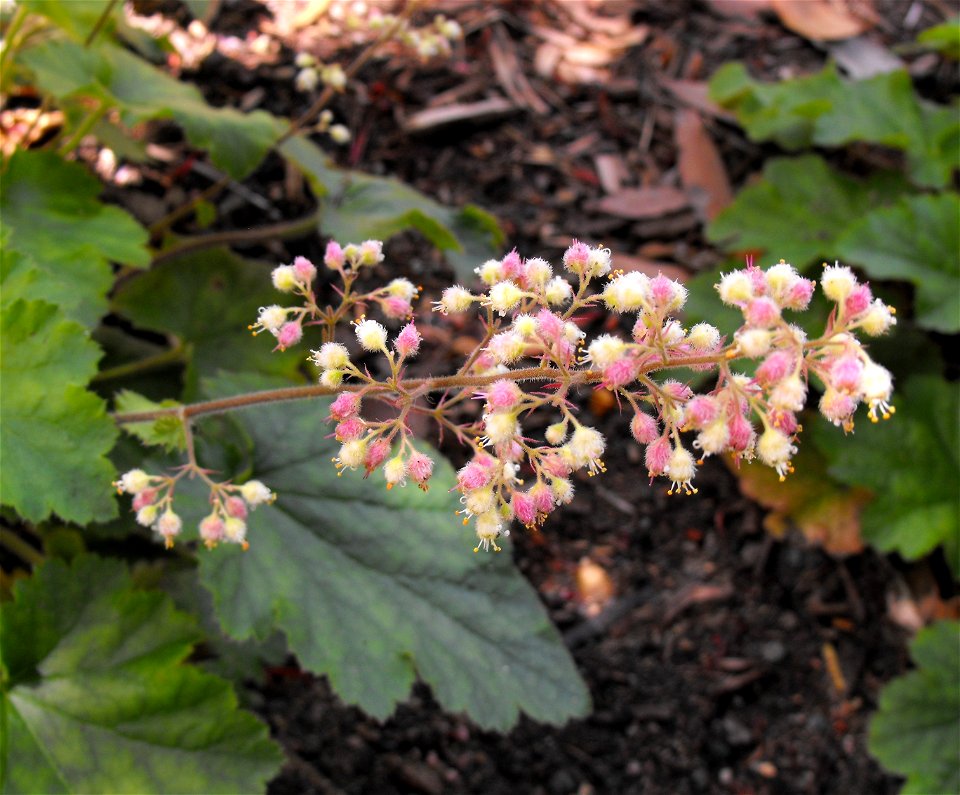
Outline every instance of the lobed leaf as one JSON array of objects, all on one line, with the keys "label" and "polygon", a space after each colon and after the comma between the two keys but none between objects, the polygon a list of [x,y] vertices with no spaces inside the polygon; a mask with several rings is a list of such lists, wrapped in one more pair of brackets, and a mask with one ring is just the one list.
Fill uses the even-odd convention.
[{"label": "lobed leaf", "polygon": [[837,253],[851,264],[856,264],[873,277],[911,281],[916,286],[916,321],[920,326],[947,333],[960,331],[960,198],[955,192],[935,195],[905,197],[892,206],[873,210],[851,225],[837,241]]},{"label": "lobed leaf", "polygon": [[918,35],[917,41],[929,48],[937,51],[949,58],[956,60],[960,59],[960,16],[956,16],[938,25],[926,29]]},{"label": "lobed leaf", "polygon": [[[139,423],[129,423],[122,426],[124,430],[140,439],[146,446],[158,446],[167,451],[183,451],[186,447],[186,440],[183,423],[177,417],[163,417],[156,420]],[[128,413],[150,411],[181,405],[175,400],[153,401],[130,390],[121,390],[114,398],[116,412]]]},{"label": "lobed leaf", "polygon": [[97,198],[101,189],[100,183],[82,165],[66,162],[53,152],[17,150],[10,158],[0,194],[0,209],[6,230],[4,251],[19,254],[18,261],[4,265],[5,277],[32,280],[29,297],[46,301],[61,307],[67,316],[91,328],[107,310],[106,294],[113,282],[110,261],[133,267],[145,267],[149,262],[146,230],[121,208],[106,205]]},{"label": "lobed leaf", "polygon": [[0,778],[7,793],[51,792],[230,793],[262,789],[279,767],[280,755],[257,719],[238,710],[234,693],[228,683],[182,663],[201,636],[193,619],[175,610],[168,597],[158,592],[135,590],[122,563],[82,555],[70,565],[54,560],[38,568],[32,577],[16,584],[14,600],[1,606],[0,647],[3,675],[0,690],[3,743],[0,747]]},{"label": "lobed leaf", "polygon": [[[960,517],[957,512],[956,484],[960,481],[960,396],[955,386],[933,376],[916,376],[897,386],[894,395],[897,410],[895,416],[888,421],[858,429],[854,436],[845,436],[824,421],[816,422],[811,429],[816,444],[828,457],[830,474],[847,484],[864,486],[874,492],[874,499],[862,513],[862,528],[865,539],[882,551],[896,551],[911,561],[923,556],[942,544],[954,573],[960,574]],[[892,462],[907,462],[901,466]]]},{"label": "lobed leaf", "polygon": [[741,250],[760,250],[785,259],[800,269],[825,259],[834,260],[838,239],[852,223],[862,216],[864,207],[885,204],[902,193],[905,185],[898,176],[887,173],[879,174],[864,182],[841,175],[817,155],[804,155],[796,158],[777,158],[769,160],[764,168],[763,179],[744,188],[730,205],[720,213],[707,229],[708,239],[712,242]]},{"label": "lobed leaf", "polygon": [[[509,556],[472,555],[473,538],[453,514],[460,504],[449,492],[455,481],[450,465],[439,462],[427,495],[412,486],[387,492],[378,479],[365,480],[354,472],[338,478],[330,460],[339,446],[326,433],[327,400],[262,406],[238,416],[255,443],[253,475],[281,493],[275,505],[260,507],[251,519],[250,551],[222,547],[200,557],[201,581],[213,594],[216,613],[226,632],[236,638],[265,637],[277,625],[306,669],[326,674],[342,698],[381,718],[386,717],[407,694],[417,674],[430,685],[439,702],[448,710],[465,710],[481,726],[504,729],[515,723],[520,709],[538,720],[557,723],[587,712],[590,700],[569,656],[530,587],[511,564]],[[260,377],[225,376],[215,381],[215,391],[230,394],[263,387]]]},{"label": "lobed leaf", "polygon": [[197,88],[168,76],[142,59],[116,46],[102,42],[93,50],[71,41],[48,41],[22,53],[20,58],[33,72],[38,85],[56,97],[91,96],[119,109],[127,126],[150,119],[171,118],[180,124],[193,145],[208,151],[212,162],[235,179],[243,179],[258,165],[285,129],[285,124],[262,110],[245,114],[230,108],[215,108],[208,105]]},{"label": "lobed leaf", "polygon": [[268,335],[253,337],[246,328],[256,320],[259,307],[283,302],[285,297],[271,287],[269,267],[239,257],[223,247],[179,256],[166,261],[125,284],[114,297],[114,309],[139,327],[174,334],[190,346],[190,359],[185,376],[185,400],[197,395],[199,377],[213,375],[220,371],[256,371],[294,378],[299,364],[305,355],[302,350],[272,353],[276,341]]},{"label": "lobed leaf", "polygon": [[919,668],[891,682],[880,693],[878,710],[871,721],[868,740],[870,752],[886,767],[907,777],[902,793],[906,795],[927,795],[931,793],[950,793],[960,791],[960,676],[960,622],[942,621],[920,631],[911,644],[911,655]]},{"label": "lobed leaf", "polygon": [[115,472],[107,457],[118,432],[106,413],[104,401],[83,388],[95,371],[100,352],[80,324],[64,318],[54,305],[43,302],[19,300],[6,307],[0,317],[0,414],[3,420],[3,432],[0,436],[0,456],[3,462],[3,476],[0,480],[0,503],[11,506],[28,521],[38,522],[55,513],[65,520],[81,523],[113,517],[117,509],[108,489]]},{"label": "lobed leaf", "polygon": [[385,240],[398,233],[410,229],[416,230],[445,254],[460,278],[471,278],[473,267],[494,255],[503,241],[503,234],[492,215],[471,204],[461,209],[445,207],[397,179],[381,177],[336,168],[321,149],[303,135],[286,140],[279,148],[281,152],[303,172],[321,203],[320,233],[346,243],[374,239]]}]

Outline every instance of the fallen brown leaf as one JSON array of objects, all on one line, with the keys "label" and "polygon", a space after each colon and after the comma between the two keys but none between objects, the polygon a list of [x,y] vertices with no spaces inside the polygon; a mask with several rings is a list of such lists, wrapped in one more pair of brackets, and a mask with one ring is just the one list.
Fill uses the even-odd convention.
[{"label": "fallen brown leaf", "polygon": [[828,41],[844,39],[859,35],[874,26],[876,17],[870,0],[771,0],[772,8],[784,26],[807,39],[817,41]]},{"label": "fallen brown leaf", "polygon": [[689,191],[701,191],[704,198],[703,212],[707,220],[711,220],[732,201],[733,193],[724,163],[715,145],[704,127],[699,114],[692,110],[679,110],[676,114],[674,133],[678,154],[678,167],[683,185]]},{"label": "fallen brown leaf", "polygon": [[663,186],[625,189],[592,203],[589,209],[622,218],[636,220],[659,217],[677,212],[689,208],[690,204],[687,194],[682,190],[672,187]]}]

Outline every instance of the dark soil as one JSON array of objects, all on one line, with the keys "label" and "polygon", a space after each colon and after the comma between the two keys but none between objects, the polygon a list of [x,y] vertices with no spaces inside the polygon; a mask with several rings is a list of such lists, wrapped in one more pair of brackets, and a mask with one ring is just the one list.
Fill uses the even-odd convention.
[{"label": "dark soil", "polygon": [[[290,757],[269,791],[274,795],[314,792],[387,793],[888,793],[899,787],[866,752],[866,728],[881,685],[906,669],[905,634],[886,615],[894,572],[890,562],[869,552],[839,561],[795,538],[777,541],[762,531],[763,510],[741,496],[734,476],[715,460],[701,468],[697,496],[668,498],[662,484],[648,487],[637,447],[611,443],[605,476],[579,481],[576,500],[536,534],[515,532],[511,552],[540,595],[568,644],[593,695],[592,716],[555,728],[524,719],[506,736],[479,730],[465,717],[442,713],[423,685],[383,724],[340,702],[325,681],[289,668],[273,669],[259,689],[259,710]],[[356,136],[337,156],[345,165],[399,177],[447,204],[473,202],[497,214],[521,254],[556,259],[573,236],[693,272],[720,262],[719,253],[704,243],[702,217],[694,210],[630,221],[599,213],[590,202],[606,195],[594,167],[596,154],[617,155],[629,170],[626,187],[677,183],[674,120],[679,103],[660,78],[703,80],[729,59],[745,60],[755,77],[770,80],[820,69],[828,54],[765,15],[722,16],[720,2],[613,2],[606,8],[648,28],[647,37],[612,60],[607,81],[599,84],[553,83],[535,72],[536,27],[561,28],[567,12],[560,2],[443,3],[469,34],[451,62],[423,67],[396,59],[365,70],[367,92],[338,99],[332,107]],[[191,75],[214,102],[258,106],[290,118],[309,104],[292,89],[293,53],[309,44],[309,32],[284,34],[269,27],[278,46],[273,61],[253,67],[216,55]],[[441,92],[455,92],[460,103],[501,95],[491,53],[513,52],[545,108],[416,135],[403,132],[403,121]],[[878,22],[866,38],[885,47],[912,40],[916,30],[943,20],[940,3],[877,2]],[[775,151],[749,142],[737,127],[706,112],[703,119],[736,188]],[[248,183],[281,218],[302,215],[313,203],[271,160]],[[412,235],[394,240],[388,258],[432,289],[450,282],[449,270]],[[615,595],[598,615],[587,618],[575,576],[584,557],[610,575]],[[251,0],[224,5],[212,30],[248,40],[271,15]],[[225,228],[262,224],[264,211],[224,194]],[[937,97],[948,78],[918,58],[910,62],[924,90]],[[320,257],[322,241],[312,238],[254,253]],[[625,419],[598,409],[595,422],[611,440],[626,437]],[[171,1],[158,7],[185,23],[184,10]],[[279,15],[286,5],[278,0],[269,7]]]}]

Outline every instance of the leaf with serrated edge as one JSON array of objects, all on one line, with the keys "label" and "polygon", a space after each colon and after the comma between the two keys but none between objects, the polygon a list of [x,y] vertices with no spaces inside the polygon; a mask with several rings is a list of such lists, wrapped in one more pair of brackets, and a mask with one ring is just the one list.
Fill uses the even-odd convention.
[{"label": "leaf with serrated edge", "polygon": [[875,493],[875,498],[862,515],[864,538],[882,551],[896,551],[911,560],[921,557],[941,544],[945,545],[948,561],[956,573],[960,575],[960,520],[958,516],[956,484],[960,481],[960,430],[956,421],[960,412],[960,397],[955,386],[935,377],[919,376],[895,385],[894,400],[897,412],[890,420],[871,425],[863,418],[852,436],[845,437],[824,421],[815,422],[811,429],[816,445],[828,455],[830,474],[848,484],[865,486]]},{"label": "leaf with serrated edge", "polygon": [[[186,445],[183,423],[176,417],[165,416],[153,421],[124,424],[123,429],[139,438],[145,445],[161,447],[168,451],[185,449]],[[169,400],[156,402],[130,390],[122,390],[115,395],[115,410],[120,413],[135,413],[170,408],[180,405],[177,401]]]},{"label": "leaf with serrated edge", "polygon": [[874,278],[908,280],[916,286],[916,322],[923,327],[947,333],[960,331],[960,198],[955,194],[944,193],[939,195],[906,197],[893,206],[872,211],[851,226],[839,239],[837,245],[838,254],[849,264],[857,265]]},{"label": "leaf with serrated edge", "polygon": [[140,58],[118,47],[100,41],[96,49],[86,49],[74,42],[50,41],[25,51],[20,58],[34,73],[38,86],[60,98],[75,95],[92,96],[118,106],[127,124],[158,118],[172,118],[180,124],[193,144],[208,151],[212,162],[235,179],[243,179],[258,165],[285,129],[285,124],[262,110],[246,114],[231,108],[215,108],[207,104],[196,87],[170,77]]},{"label": "leaf with serrated edge", "polygon": [[[376,716],[385,718],[408,693],[416,674],[428,683],[445,709],[464,710],[481,726],[504,729],[515,723],[520,710],[538,720],[557,723],[586,712],[590,703],[586,689],[532,590],[510,563],[509,555],[473,555],[471,533],[453,514],[460,504],[448,491],[455,484],[451,466],[440,460],[427,495],[412,486],[387,492],[378,475],[365,480],[356,472],[337,478],[330,460],[339,446],[327,437],[322,419],[328,412],[328,400],[263,406],[236,416],[255,440],[254,474],[280,493],[276,504],[259,508],[250,520],[249,551],[226,545],[200,557],[202,583],[213,592],[217,615],[224,629],[234,637],[262,636],[279,625],[304,668],[327,675],[340,696]],[[263,388],[259,378],[222,377],[211,387],[214,394],[232,394]]]},{"label": "leaf with serrated edge", "polygon": [[3,476],[0,480],[0,503],[11,506],[26,519],[37,523],[54,513],[67,520],[79,523],[110,518],[117,510],[108,485],[116,473],[106,457],[118,433],[100,398],[82,388],[95,371],[100,352],[79,324],[65,319],[55,306],[39,301],[20,301],[6,307],[0,319],[0,413],[3,419],[3,432],[0,436],[0,457],[3,463]]},{"label": "leaf with serrated edge", "polygon": [[862,182],[839,174],[822,159],[812,154],[799,157],[771,159],[764,167],[763,179],[743,189],[736,198],[710,225],[707,232],[709,239],[730,249],[767,251],[771,257],[782,258],[801,269],[824,259],[834,261],[837,236],[864,213],[862,208],[886,203],[903,191],[904,184],[898,176],[882,173]]},{"label": "leaf with serrated edge", "polygon": [[106,294],[113,282],[110,261],[141,268],[150,262],[146,248],[147,232],[121,208],[105,205],[98,198],[101,185],[82,165],[66,162],[53,152],[17,150],[10,159],[0,194],[0,215],[9,234],[5,249],[23,254],[27,259],[15,267],[16,271],[35,269],[40,273],[29,297],[45,300],[62,307],[67,316],[91,328],[107,310]]},{"label": "leaf with serrated edge", "polygon": [[57,792],[228,793],[258,791],[279,768],[280,755],[255,717],[239,710],[229,683],[182,663],[201,636],[192,618],[175,610],[169,598],[159,592],[134,590],[122,563],[82,555],[69,566],[55,559],[38,568],[32,577],[16,584],[14,600],[3,605],[0,644],[5,675],[0,691],[4,757],[0,759],[5,793]]},{"label": "leaf with serrated edge", "polygon": [[343,243],[375,239],[385,240],[397,233],[410,229],[418,231],[431,243],[445,253],[461,279],[470,277],[474,267],[495,255],[504,237],[494,217],[472,204],[462,208],[445,207],[399,180],[336,168],[322,150],[305,136],[295,136],[282,144],[278,149],[304,173],[314,193],[321,202],[320,232]]},{"label": "leaf with serrated edge", "polygon": [[884,766],[907,777],[902,793],[906,795],[928,795],[932,793],[954,793],[960,791],[960,689],[960,623],[953,621],[943,621],[919,631],[911,646],[911,655],[919,668],[889,683],[880,693],[878,711],[873,717],[869,730],[869,750]]},{"label": "leaf with serrated edge", "polygon": [[283,352],[271,353],[277,342],[269,333],[253,337],[247,327],[256,321],[259,307],[274,304],[290,304],[289,298],[272,288],[269,266],[243,259],[223,247],[184,255],[168,260],[125,284],[114,297],[115,310],[139,327],[172,333],[190,346],[191,354],[185,377],[186,384],[184,400],[196,396],[198,377],[215,375],[218,371],[261,371],[293,378],[305,355],[303,346]]}]

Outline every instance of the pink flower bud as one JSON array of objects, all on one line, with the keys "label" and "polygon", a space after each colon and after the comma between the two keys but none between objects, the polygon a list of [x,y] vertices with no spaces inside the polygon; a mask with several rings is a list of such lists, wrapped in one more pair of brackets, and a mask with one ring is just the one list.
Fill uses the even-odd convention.
[{"label": "pink flower bud", "polygon": [[491,467],[487,466],[477,461],[468,464],[459,470],[457,474],[457,478],[458,488],[462,491],[466,491],[478,489],[487,485],[491,478]]},{"label": "pink flower bud", "polygon": [[341,443],[359,438],[364,432],[366,428],[366,424],[361,418],[354,416],[344,420],[337,425],[335,431],[335,438]]},{"label": "pink flower bud", "polygon": [[767,290],[766,278],[762,269],[750,263],[744,270],[751,284],[753,296],[762,296],[766,294]]},{"label": "pink flower bud", "polygon": [[511,409],[516,406],[522,397],[523,393],[517,385],[513,381],[503,380],[496,381],[489,385],[485,394],[486,401],[490,409],[495,410]]},{"label": "pink flower bud", "polygon": [[391,450],[391,444],[384,439],[379,439],[367,447],[364,462],[367,475],[382,464]]},{"label": "pink flower bud", "polygon": [[381,302],[381,306],[385,315],[390,318],[395,319],[403,319],[409,316],[412,312],[412,307],[410,302],[399,296],[389,296]]},{"label": "pink flower bud", "polygon": [[422,339],[414,323],[410,321],[398,334],[395,341],[395,346],[397,351],[401,358],[405,358],[414,355],[418,352]]},{"label": "pink flower bud", "polygon": [[236,496],[232,496],[225,499],[224,507],[228,515],[235,518],[246,519],[248,512],[247,505],[243,499]]},{"label": "pink flower bud", "polygon": [[770,411],[768,415],[772,425],[788,436],[792,436],[797,430],[799,426],[796,416],[793,412],[775,409]]},{"label": "pink flower bud", "polygon": [[834,361],[830,368],[830,385],[835,389],[851,393],[859,392],[863,371],[863,363],[854,355],[845,355]]},{"label": "pink flower bud", "polygon": [[782,351],[775,351],[768,356],[757,369],[756,374],[756,380],[765,387],[780,381],[793,371],[793,358],[792,354]]},{"label": "pink flower bud", "polygon": [[767,297],[755,298],[749,302],[744,310],[744,315],[747,325],[756,328],[769,328],[774,325],[780,316],[780,310],[776,303],[771,299]]},{"label": "pink flower bud", "polygon": [[520,275],[522,268],[521,258],[516,249],[504,256],[500,263],[502,275],[504,279],[516,280]]},{"label": "pink flower bud", "polygon": [[527,527],[532,527],[536,525],[537,521],[537,512],[534,501],[529,495],[524,493],[515,491],[512,496],[511,505],[514,515],[521,523]]},{"label": "pink flower bud", "polygon": [[650,415],[643,412],[639,412],[633,416],[631,423],[631,432],[635,440],[640,444],[649,444],[655,440],[659,435],[659,428],[656,419]]},{"label": "pink flower bud", "polygon": [[541,514],[548,514],[552,512],[555,506],[555,498],[552,491],[548,485],[542,481],[538,481],[529,491],[529,495],[537,512]]},{"label": "pink flower bud", "polygon": [[870,305],[873,299],[871,290],[867,284],[859,284],[853,290],[844,302],[845,309],[848,316],[853,317],[865,311]]},{"label": "pink flower bud", "polygon": [[603,370],[603,386],[609,389],[614,390],[626,385],[635,380],[638,372],[638,368],[636,359],[630,356],[626,356],[616,360]]},{"label": "pink flower bud", "polygon": [[330,418],[341,421],[350,417],[358,414],[361,406],[361,398],[358,394],[350,392],[341,392],[330,406]]},{"label": "pink flower bud", "polygon": [[702,429],[716,418],[719,412],[719,407],[715,398],[703,395],[699,395],[692,398],[686,405],[684,409],[684,424],[688,427],[694,429]]},{"label": "pink flower bud", "polygon": [[668,436],[665,435],[660,437],[655,441],[647,446],[645,454],[645,463],[650,477],[664,474],[673,452]]},{"label": "pink flower bud", "polygon": [[828,387],[821,398],[819,405],[820,412],[835,425],[841,425],[848,421],[856,409],[858,402],[855,398],[844,392]]},{"label": "pink flower bud", "polygon": [[564,330],[564,322],[560,317],[545,309],[543,309],[536,315],[537,329],[540,335],[548,342],[554,342],[562,337]]},{"label": "pink flower bud", "polygon": [[199,530],[201,538],[209,549],[214,546],[224,537],[224,523],[220,516],[216,514],[211,514],[202,519],[199,525]]},{"label": "pink flower bud", "polygon": [[591,249],[585,244],[578,241],[574,240],[571,245],[564,253],[562,259],[564,267],[573,272],[579,274],[583,273],[587,268],[589,262]]},{"label": "pink flower bud", "polygon": [[675,380],[667,380],[661,386],[664,392],[675,400],[682,401],[688,400],[692,397],[693,393],[689,386]]},{"label": "pink flower bud", "polygon": [[135,495],[132,504],[133,510],[138,511],[142,508],[154,503],[158,495],[158,491],[155,489],[147,489]]},{"label": "pink flower bud", "polygon": [[742,414],[736,413],[728,420],[729,441],[729,445],[732,450],[738,452],[742,452],[748,449],[753,440],[755,433],[752,425]]},{"label": "pink flower bud", "polygon": [[294,259],[293,266],[294,272],[298,280],[307,285],[312,282],[316,275],[316,268],[310,260],[303,256],[299,256]]},{"label": "pink flower bud", "polygon": [[278,348],[283,350],[296,344],[302,339],[302,329],[299,322],[289,321],[282,326],[277,334]]},{"label": "pink flower bud", "polygon": [[434,464],[433,460],[428,456],[419,452],[414,452],[409,458],[406,463],[407,467],[407,472],[413,480],[417,482],[423,490],[427,489],[426,483],[432,475]]},{"label": "pink flower bud", "polygon": [[339,244],[335,241],[331,240],[327,244],[324,257],[324,264],[329,268],[333,270],[341,270],[345,262],[345,258],[343,250]]},{"label": "pink flower bud", "polygon": [[784,307],[796,311],[802,311],[807,308],[814,293],[815,285],[813,281],[800,278],[791,287],[784,302]]}]

